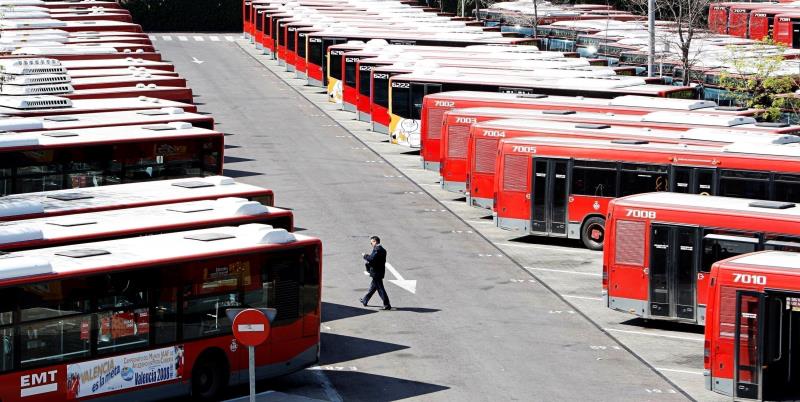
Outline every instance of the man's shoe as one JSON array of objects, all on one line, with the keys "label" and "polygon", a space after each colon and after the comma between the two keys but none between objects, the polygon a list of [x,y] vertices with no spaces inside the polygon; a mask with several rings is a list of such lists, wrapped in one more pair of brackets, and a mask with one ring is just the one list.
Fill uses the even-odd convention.
[{"label": "man's shoe", "polygon": [[390,310],[393,308],[390,306],[385,306],[381,309],[384,310]]},{"label": "man's shoe", "polygon": [[367,307],[367,304],[363,298],[360,298],[359,301],[362,305],[362,306]]}]

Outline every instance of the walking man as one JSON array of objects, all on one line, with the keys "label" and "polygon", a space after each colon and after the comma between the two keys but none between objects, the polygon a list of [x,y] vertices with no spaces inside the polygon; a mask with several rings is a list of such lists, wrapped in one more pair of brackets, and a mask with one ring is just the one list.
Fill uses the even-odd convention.
[{"label": "walking man", "polygon": [[373,248],[370,254],[363,253],[362,256],[366,262],[365,264],[367,271],[372,279],[371,284],[367,293],[363,298],[358,300],[366,307],[373,294],[377,291],[383,302],[383,310],[391,310],[391,305],[387,294],[382,282],[385,275],[385,266],[387,253],[380,243],[380,238],[377,236],[370,236],[370,242]]}]

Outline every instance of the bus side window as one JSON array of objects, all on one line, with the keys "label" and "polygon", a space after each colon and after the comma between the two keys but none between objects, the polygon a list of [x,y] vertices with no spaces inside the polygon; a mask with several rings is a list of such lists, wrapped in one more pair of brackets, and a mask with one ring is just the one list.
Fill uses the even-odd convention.
[{"label": "bus side window", "polygon": [[773,184],[774,192],[773,198],[777,201],[796,202],[800,202],[800,176],[796,175],[782,174],[775,175],[775,180]]},{"label": "bus side window", "polygon": [[90,309],[89,295],[93,292],[86,279],[64,280],[21,286],[18,301],[20,305],[20,324],[18,328],[20,349],[19,356],[22,368],[40,366],[89,356],[91,348],[90,340],[92,316]]},{"label": "bus side window", "polygon": [[703,239],[703,251],[701,265],[701,272],[710,272],[711,266],[716,262],[731,257],[756,251],[760,240],[754,235],[740,232],[720,231],[710,231],[706,232]]},{"label": "bus side window", "polygon": [[800,238],[793,237],[787,236],[774,236],[767,235],[767,239],[764,243],[764,249],[767,250],[790,251],[791,252],[800,252]]},{"label": "bus side window", "polygon": [[13,320],[13,306],[16,304],[13,297],[13,289],[5,289],[3,295],[0,295],[0,324],[0,372],[11,370],[13,368],[14,348],[13,350],[14,341]]},{"label": "bus side window", "polygon": [[147,346],[149,342],[150,320],[148,304],[148,288],[153,278],[142,275],[143,271],[134,271],[111,274],[100,277],[96,288],[98,293],[96,306],[98,327],[96,329],[97,353],[111,353],[128,349]]},{"label": "bus side window", "polygon": [[719,191],[718,195],[722,196],[744,198],[765,199],[769,199],[769,173],[731,170],[720,170]]},{"label": "bus side window", "polygon": [[669,190],[669,183],[667,170],[667,166],[655,165],[623,164],[621,174],[620,186],[621,186],[620,196],[624,196],[641,193],[667,191]]},{"label": "bus side window", "polygon": [[572,180],[571,184],[572,194],[601,197],[616,197],[616,184],[617,172],[615,163],[585,161],[575,160],[572,175]]}]

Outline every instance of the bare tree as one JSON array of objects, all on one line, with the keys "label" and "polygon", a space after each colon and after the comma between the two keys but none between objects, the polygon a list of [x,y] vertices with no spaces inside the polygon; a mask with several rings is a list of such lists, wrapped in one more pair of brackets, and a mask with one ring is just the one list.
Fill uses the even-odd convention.
[{"label": "bare tree", "polygon": [[[706,34],[706,14],[711,0],[655,0],[655,11],[657,19],[674,23],[670,30],[674,32],[674,43],[678,50],[683,71],[683,83],[690,82],[692,68],[697,59],[698,54],[692,44],[693,40]],[[631,0],[631,6],[646,15],[648,0]]]}]

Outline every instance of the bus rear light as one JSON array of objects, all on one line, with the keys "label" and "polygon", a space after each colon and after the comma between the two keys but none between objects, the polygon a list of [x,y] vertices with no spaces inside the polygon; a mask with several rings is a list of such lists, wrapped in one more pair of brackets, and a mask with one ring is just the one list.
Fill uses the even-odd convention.
[{"label": "bus rear light", "polygon": [[710,364],[710,341],[705,339],[704,344],[704,365],[707,369],[708,368]]},{"label": "bus rear light", "polygon": [[606,265],[604,263],[603,267],[602,278],[602,289],[606,291],[608,290],[608,269]]}]

